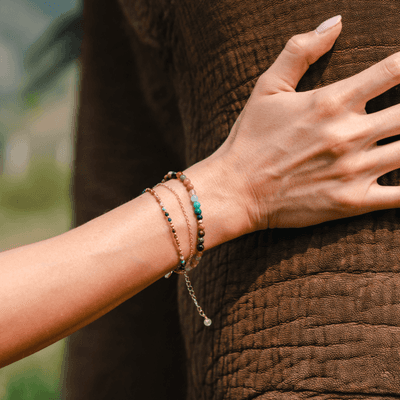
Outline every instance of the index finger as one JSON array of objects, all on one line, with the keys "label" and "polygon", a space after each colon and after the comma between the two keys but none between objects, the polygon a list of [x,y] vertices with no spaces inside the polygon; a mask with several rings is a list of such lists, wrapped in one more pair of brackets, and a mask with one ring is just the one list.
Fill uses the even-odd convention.
[{"label": "index finger", "polygon": [[339,92],[344,94],[348,101],[358,107],[364,109],[367,102],[385,92],[394,86],[400,84],[400,52],[399,52],[392,55],[363,71],[351,77],[333,84]]}]

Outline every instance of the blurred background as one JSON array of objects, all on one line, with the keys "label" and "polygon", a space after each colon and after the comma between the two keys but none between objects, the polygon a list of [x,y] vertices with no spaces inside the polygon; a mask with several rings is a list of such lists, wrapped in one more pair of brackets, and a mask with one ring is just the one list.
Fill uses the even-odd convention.
[{"label": "blurred background", "polygon": [[[71,187],[71,171],[74,151],[73,146],[79,100],[79,85],[80,75],[79,60],[82,35],[82,0],[41,1],[37,0],[0,0],[0,219],[0,251],[48,238],[68,230],[72,225]],[[48,400],[61,398],[61,381],[64,341],[60,341],[46,349],[0,370],[0,400]]]}]

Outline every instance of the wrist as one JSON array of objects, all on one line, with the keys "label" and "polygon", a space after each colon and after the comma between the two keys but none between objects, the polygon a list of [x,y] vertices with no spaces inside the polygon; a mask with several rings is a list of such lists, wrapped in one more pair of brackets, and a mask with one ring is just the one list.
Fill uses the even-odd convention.
[{"label": "wrist", "polygon": [[204,246],[206,250],[250,232],[254,230],[252,228],[246,203],[243,197],[244,190],[240,186],[240,181],[231,177],[231,169],[226,165],[221,157],[214,157],[212,156],[190,167],[183,172],[192,182],[196,191],[201,206],[206,234]]}]

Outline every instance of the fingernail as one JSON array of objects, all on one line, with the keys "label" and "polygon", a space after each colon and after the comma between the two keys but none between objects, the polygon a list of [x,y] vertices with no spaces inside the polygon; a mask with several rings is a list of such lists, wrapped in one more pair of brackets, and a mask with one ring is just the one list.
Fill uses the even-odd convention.
[{"label": "fingernail", "polygon": [[325,32],[336,25],[341,21],[341,15],[337,15],[325,21],[318,26],[315,31],[316,31],[317,34],[321,34]]}]

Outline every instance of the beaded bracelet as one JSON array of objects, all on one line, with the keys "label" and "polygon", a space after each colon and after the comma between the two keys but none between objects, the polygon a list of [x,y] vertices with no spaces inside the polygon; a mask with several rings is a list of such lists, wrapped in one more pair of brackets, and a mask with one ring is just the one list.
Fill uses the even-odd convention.
[{"label": "beaded bracelet", "polygon": [[[190,222],[188,216],[186,212],[183,204],[179,196],[174,189],[163,183],[158,183],[154,188],[161,186],[166,188],[172,192],[176,198],[181,208],[182,212],[183,213],[187,224],[189,235],[189,247],[190,249],[189,256],[186,262],[186,265],[191,262],[193,255],[193,236]],[[175,271],[176,273],[183,274],[183,269],[178,267]],[[169,278],[172,274],[174,271],[172,271],[165,275],[165,278]]]},{"label": "beaded bracelet", "polygon": [[180,242],[177,235],[174,225],[172,222],[172,220],[163,203],[158,195],[153,189],[148,188],[143,191],[143,193],[144,193],[148,192],[155,197],[161,208],[170,225],[173,236],[175,240],[178,252],[178,257],[179,255],[180,262],[177,268],[181,268],[184,270],[186,262],[181,248],[180,246]]},{"label": "beaded bracelet", "polygon": [[[171,218],[164,205],[157,193],[153,189],[147,188],[142,193],[148,192],[154,196],[159,204],[165,216],[171,227],[172,232],[175,240],[178,251],[180,262],[177,268],[172,272],[182,273],[184,276],[186,286],[191,297],[195,305],[200,316],[204,318],[204,325],[210,326],[212,322],[206,315],[198,303],[195,293],[188,276],[185,268],[186,264],[182,250],[180,246],[180,242],[176,233],[176,231]],[[189,232],[191,232],[190,223],[189,225]],[[185,211],[183,215],[186,215]],[[191,250],[189,254],[192,254]],[[181,270],[183,272],[177,272]],[[180,197],[176,194],[178,198]],[[180,205],[182,204],[180,200]]]},{"label": "beaded bracelet", "polygon": [[199,263],[202,257],[204,249],[204,243],[205,229],[203,223],[203,219],[200,202],[198,201],[198,197],[195,190],[193,185],[189,179],[181,172],[175,172],[171,171],[165,176],[161,183],[164,183],[171,179],[178,179],[182,182],[189,194],[194,210],[198,225],[197,234],[198,235],[196,247],[196,252],[193,257],[185,268],[186,271],[189,271],[195,268]]}]

